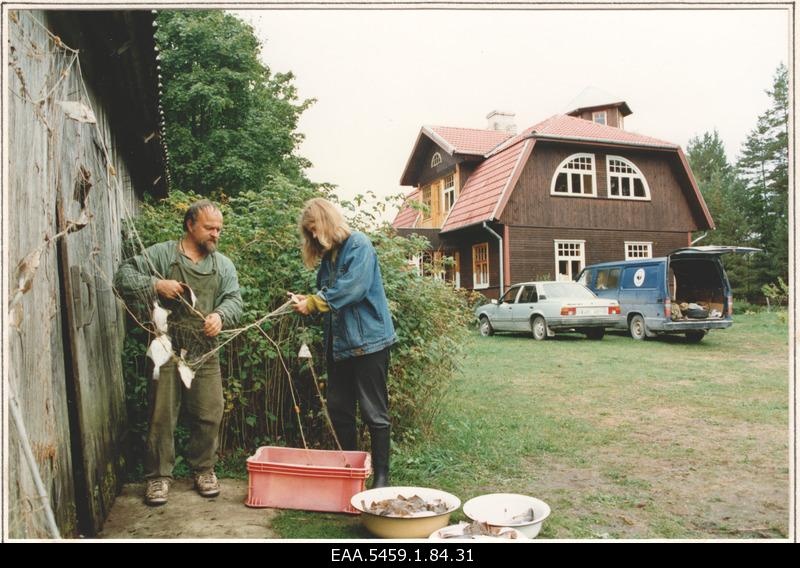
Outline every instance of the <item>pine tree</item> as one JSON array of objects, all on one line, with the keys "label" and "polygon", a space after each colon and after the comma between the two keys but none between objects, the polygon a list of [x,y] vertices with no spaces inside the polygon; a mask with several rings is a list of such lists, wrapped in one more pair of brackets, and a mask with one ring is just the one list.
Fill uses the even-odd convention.
[{"label": "pine tree", "polygon": [[767,91],[771,99],[771,107],[759,116],[756,128],[748,136],[736,167],[745,187],[746,214],[752,225],[753,239],[764,252],[755,257],[753,267],[757,274],[757,280],[762,284],[776,282],[778,277],[788,280],[788,70],[782,63],[775,72],[772,89]]}]

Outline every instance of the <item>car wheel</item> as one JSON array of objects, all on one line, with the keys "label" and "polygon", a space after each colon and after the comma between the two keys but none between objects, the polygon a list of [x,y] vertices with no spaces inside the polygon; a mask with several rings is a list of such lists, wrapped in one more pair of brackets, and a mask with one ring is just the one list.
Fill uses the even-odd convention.
[{"label": "car wheel", "polygon": [[697,331],[685,332],[685,337],[688,343],[699,343],[705,336],[707,332],[704,330],[699,330]]},{"label": "car wheel", "polygon": [[485,337],[492,336],[494,331],[491,325],[487,316],[481,316],[479,322],[479,326],[480,334]]},{"label": "car wheel", "polygon": [[629,324],[630,334],[633,339],[638,340],[644,340],[646,337],[646,331],[644,318],[640,315],[636,313],[631,319]]},{"label": "car wheel", "polygon": [[547,335],[547,326],[545,320],[542,316],[536,316],[532,321],[531,327],[532,331],[532,335],[535,340],[540,341],[546,339]]},{"label": "car wheel", "polygon": [[586,335],[589,339],[594,340],[600,340],[604,338],[605,332],[605,328],[591,328],[586,330]]}]

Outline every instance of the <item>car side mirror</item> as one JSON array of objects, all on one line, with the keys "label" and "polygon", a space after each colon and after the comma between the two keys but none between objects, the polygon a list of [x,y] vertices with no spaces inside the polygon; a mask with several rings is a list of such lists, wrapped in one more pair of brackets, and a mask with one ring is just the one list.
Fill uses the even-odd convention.
[{"label": "car side mirror", "polygon": [[539,295],[537,301],[541,300],[545,300],[547,297],[544,295]]},{"label": "car side mirror", "polygon": [[491,299],[490,302],[494,305],[498,305],[500,303],[499,301],[495,299]]}]

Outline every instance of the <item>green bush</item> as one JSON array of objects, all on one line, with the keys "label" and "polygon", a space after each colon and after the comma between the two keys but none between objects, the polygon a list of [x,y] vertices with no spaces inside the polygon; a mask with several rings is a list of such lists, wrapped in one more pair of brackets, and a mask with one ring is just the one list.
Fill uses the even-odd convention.
[{"label": "green bush", "polygon": [[[461,359],[461,347],[471,314],[464,294],[457,293],[446,283],[418,275],[407,262],[428,244],[424,239],[398,237],[388,225],[374,226],[386,203],[377,201],[372,209],[365,210],[364,198],[341,203],[354,228],[367,231],[378,251],[386,290],[400,342],[393,347],[389,375],[390,407],[396,441],[425,434],[441,405],[441,399]],[[239,335],[221,351],[225,407],[221,436],[221,450],[225,455],[251,451],[261,445],[303,445],[299,423],[309,447],[334,448],[308,362],[296,358],[303,341],[312,349],[314,369],[323,393],[326,379],[321,349],[321,330],[315,321],[292,315],[270,320]],[[334,199],[327,188],[300,187],[282,178],[274,178],[259,192],[246,192],[236,197],[217,196],[225,219],[220,251],[230,257],[237,268],[244,304],[242,328],[286,302],[286,291],[302,293],[313,291],[315,272],[302,266],[296,222],[305,199],[321,195]],[[137,468],[147,423],[146,395],[149,371],[145,357],[147,333],[133,325],[126,339],[124,363],[132,433],[142,441],[127,462]],[[196,195],[174,191],[162,202],[144,204],[134,223],[145,247],[160,241],[180,238],[183,214]],[[128,254],[140,247],[134,238],[127,238]],[[177,435],[178,453],[185,440]]]}]

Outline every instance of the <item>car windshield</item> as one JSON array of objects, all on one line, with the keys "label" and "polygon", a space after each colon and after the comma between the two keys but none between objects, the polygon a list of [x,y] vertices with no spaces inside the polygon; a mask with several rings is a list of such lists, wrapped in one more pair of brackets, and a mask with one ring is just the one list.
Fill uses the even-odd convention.
[{"label": "car windshield", "polygon": [[565,283],[551,283],[543,284],[543,293],[549,298],[587,299],[591,299],[595,298],[594,294],[589,290],[583,286],[577,283],[563,282]]}]

